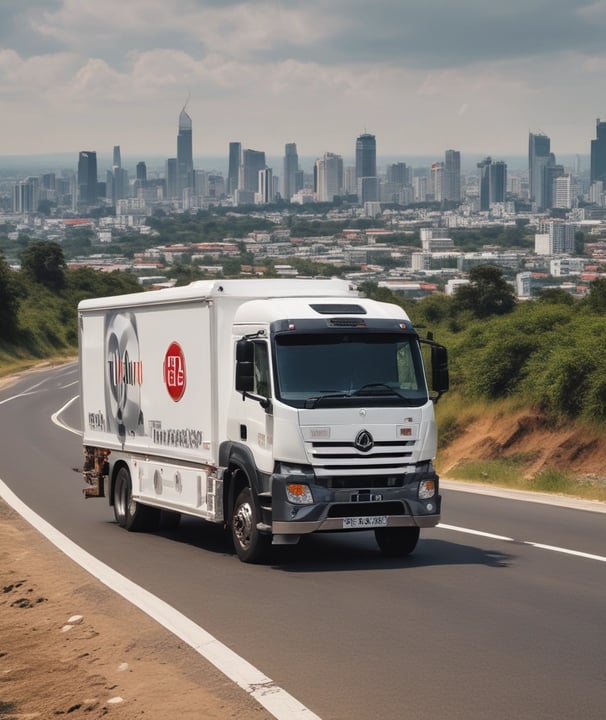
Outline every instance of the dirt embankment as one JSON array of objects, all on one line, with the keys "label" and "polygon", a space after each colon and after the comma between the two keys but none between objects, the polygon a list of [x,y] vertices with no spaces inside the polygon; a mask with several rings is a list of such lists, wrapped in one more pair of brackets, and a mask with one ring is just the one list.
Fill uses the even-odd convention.
[{"label": "dirt embankment", "polygon": [[519,459],[526,475],[530,477],[547,468],[556,468],[581,477],[606,479],[606,438],[597,431],[571,423],[556,425],[541,414],[522,410],[505,413],[498,409],[483,412],[465,424],[464,428],[444,447],[439,450],[439,467],[442,474],[446,475],[461,461],[474,460]]}]

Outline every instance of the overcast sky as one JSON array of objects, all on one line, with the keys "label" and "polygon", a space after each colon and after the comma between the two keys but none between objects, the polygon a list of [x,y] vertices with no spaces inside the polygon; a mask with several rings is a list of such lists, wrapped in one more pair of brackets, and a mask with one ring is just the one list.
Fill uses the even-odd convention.
[{"label": "overcast sky", "polygon": [[96,150],[100,155],[120,144],[123,156],[176,155],[177,118],[185,102],[193,124],[194,156],[226,155],[230,140],[280,156],[286,142],[296,142],[300,155],[319,156],[327,151],[353,156],[356,136],[365,131],[376,134],[378,155],[432,155],[440,159],[447,147],[496,157],[527,154],[528,132],[543,131],[552,138],[552,152],[588,154],[597,116],[606,119],[606,0],[246,0],[0,0],[0,155]]}]

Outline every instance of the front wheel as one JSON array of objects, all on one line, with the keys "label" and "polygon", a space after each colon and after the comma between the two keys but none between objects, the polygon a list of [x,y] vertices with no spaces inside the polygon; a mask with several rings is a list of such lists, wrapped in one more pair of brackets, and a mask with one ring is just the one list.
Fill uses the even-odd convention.
[{"label": "front wheel", "polygon": [[152,531],[158,528],[160,517],[160,509],[142,505],[134,500],[132,496],[132,484],[130,474],[127,468],[123,466],[119,469],[114,484],[113,497],[114,514],[117,524],[129,531]]},{"label": "front wheel", "polygon": [[249,563],[261,563],[268,554],[272,536],[259,533],[257,526],[257,515],[250,488],[246,487],[240,492],[234,505],[230,526],[234,545],[238,556],[241,561]]},{"label": "front wheel", "polygon": [[417,527],[395,527],[393,528],[379,528],[375,529],[375,537],[378,545],[384,555],[390,557],[404,557],[412,553],[416,547],[421,530]]}]

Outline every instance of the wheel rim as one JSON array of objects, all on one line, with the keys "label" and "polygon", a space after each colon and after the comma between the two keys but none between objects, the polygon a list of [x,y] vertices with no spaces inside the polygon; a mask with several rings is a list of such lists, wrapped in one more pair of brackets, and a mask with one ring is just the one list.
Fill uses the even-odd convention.
[{"label": "wheel rim", "polygon": [[125,485],[124,481],[120,477],[119,482],[118,492],[116,494],[115,504],[117,512],[117,514],[120,518],[124,518],[126,509],[126,500]]},{"label": "wheel rim", "polygon": [[251,505],[248,503],[244,503],[239,505],[234,515],[233,522],[233,526],[235,537],[242,548],[246,549],[250,546],[253,527],[253,518]]}]

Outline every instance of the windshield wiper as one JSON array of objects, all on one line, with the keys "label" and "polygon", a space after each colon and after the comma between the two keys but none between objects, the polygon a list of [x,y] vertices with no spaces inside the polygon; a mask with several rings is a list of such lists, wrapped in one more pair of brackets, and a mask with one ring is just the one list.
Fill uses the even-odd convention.
[{"label": "windshield wiper", "polygon": [[348,393],[328,393],[330,394],[325,394],[306,398],[304,405],[305,409],[312,409],[316,408],[321,401],[325,399],[340,399],[350,397],[352,396]]},{"label": "windshield wiper", "polygon": [[411,400],[394,388],[384,383],[367,383],[351,393],[352,396],[377,395],[391,394],[405,401],[410,404],[412,404]]}]

